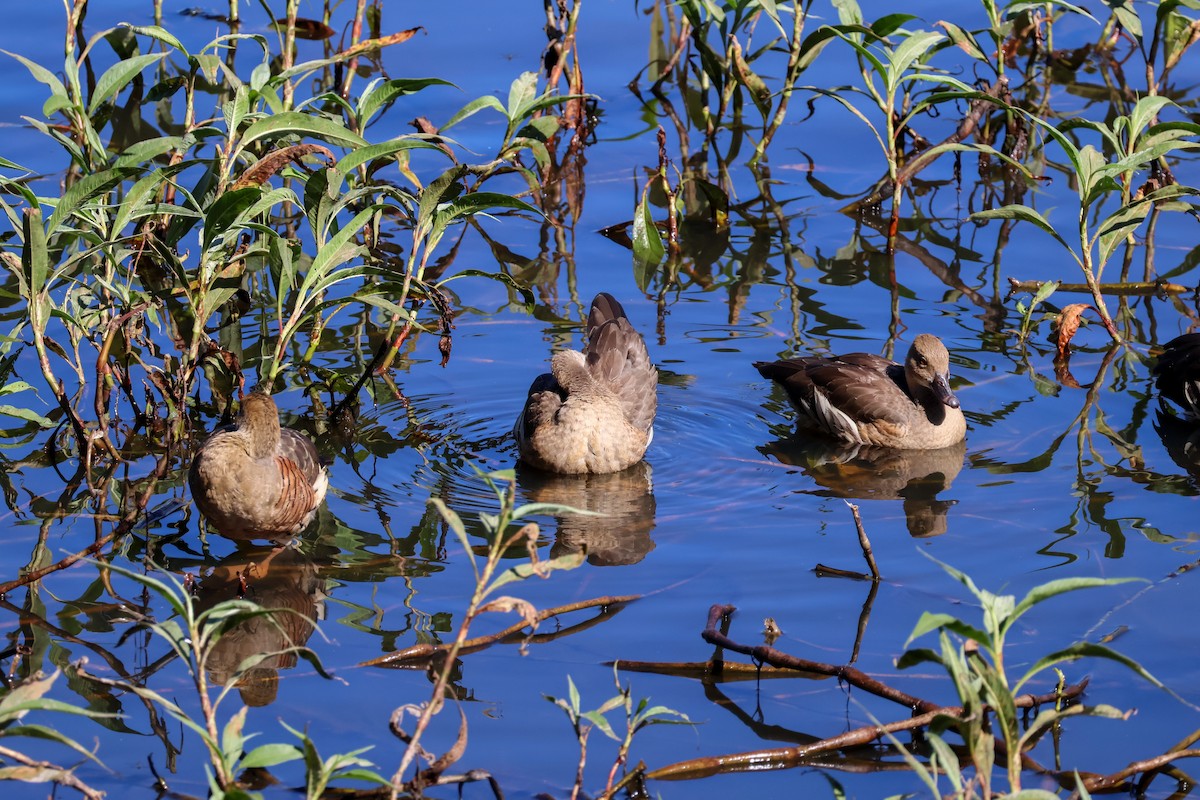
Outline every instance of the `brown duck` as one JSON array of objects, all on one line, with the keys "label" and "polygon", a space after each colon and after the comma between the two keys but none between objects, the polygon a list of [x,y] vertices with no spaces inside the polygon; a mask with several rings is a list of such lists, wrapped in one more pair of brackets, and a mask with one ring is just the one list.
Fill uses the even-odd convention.
[{"label": "brown duck", "polygon": [[1177,337],[1166,343],[1153,368],[1153,372],[1156,376],[1156,385],[1161,397],[1168,399],[1184,410],[1189,419],[1200,419],[1200,333],[1188,333]]},{"label": "brown duck", "polygon": [[556,353],[551,360],[551,372],[536,377],[529,390],[526,403],[512,430],[523,462],[536,468],[559,473],[608,473],[622,470],[641,460],[653,436],[652,425],[656,409],[657,370],[650,361],[642,336],[633,328],[620,304],[608,293],[600,293],[593,301],[587,323],[588,343],[582,352],[568,350]]},{"label": "brown duck", "polygon": [[774,362],[758,362],[754,365],[762,375],[781,384],[798,413],[797,425],[848,443],[906,449],[938,449],[955,444],[965,439],[966,424],[959,402],[949,387],[949,354],[939,338],[925,333],[915,338],[903,365],[873,354],[859,353],[831,357],[811,356]]},{"label": "brown duck", "polygon": [[267,391],[260,386],[243,399],[237,423],[216,432],[204,442],[192,461],[188,481],[196,505],[211,525],[224,536],[239,540],[258,539],[281,540],[301,531],[310,523],[327,490],[328,478],[312,442],[301,433],[280,426],[277,407]]}]

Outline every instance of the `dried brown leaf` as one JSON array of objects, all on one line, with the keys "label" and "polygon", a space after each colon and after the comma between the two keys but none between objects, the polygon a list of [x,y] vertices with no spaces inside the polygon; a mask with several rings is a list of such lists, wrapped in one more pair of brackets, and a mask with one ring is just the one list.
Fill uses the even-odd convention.
[{"label": "dried brown leaf", "polygon": [[415,33],[425,29],[419,26],[386,36],[363,41],[343,52],[341,56],[347,58],[353,57],[388,46],[405,42],[413,37]]},{"label": "dried brown leaf", "polygon": [[1069,345],[1080,325],[1082,314],[1091,306],[1081,303],[1076,303],[1065,306],[1060,313],[1057,322],[1057,360],[1065,360],[1069,358]]},{"label": "dried brown leaf", "polygon": [[230,191],[251,186],[263,184],[287,165],[292,162],[297,162],[305,157],[314,153],[321,153],[331,164],[335,160],[332,152],[326,147],[316,144],[305,144],[286,147],[272,152],[265,156],[243,174],[233,185]]}]

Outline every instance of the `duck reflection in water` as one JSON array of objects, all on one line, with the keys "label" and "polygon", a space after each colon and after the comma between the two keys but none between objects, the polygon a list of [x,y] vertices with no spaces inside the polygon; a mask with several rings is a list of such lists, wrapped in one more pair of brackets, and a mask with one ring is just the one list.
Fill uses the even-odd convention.
[{"label": "duck reflection in water", "polygon": [[947,532],[949,511],[956,501],[938,499],[938,495],[949,488],[964,464],[966,448],[965,440],[941,449],[910,450],[842,444],[808,438],[794,437],[762,445],[759,451],[785,464],[797,466],[823,489],[810,490],[805,493],[848,499],[902,499],[909,535],[919,538],[935,536]]},{"label": "duck reflection in water", "polygon": [[655,546],[650,534],[655,526],[656,503],[652,488],[650,465],[640,462],[627,469],[616,473],[568,475],[550,473],[521,465],[518,469],[518,483],[530,502],[559,504],[593,512],[599,515],[565,514],[557,516],[558,524],[550,556],[555,557],[581,552],[585,553],[588,563],[597,566],[638,564]]},{"label": "duck reflection in water", "polygon": [[1175,338],[1164,345],[1152,369],[1155,378],[1160,401],[1154,426],[1172,460],[1190,476],[1193,487],[1200,490],[1200,333],[1188,333]]},{"label": "duck reflection in water", "polygon": [[303,647],[313,632],[318,619],[323,618],[324,582],[313,560],[294,545],[280,546],[243,547],[224,559],[201,580],[197,590],[199,611],[205,610],[223,601],[239,598],[251,601],[266,609],[283,609],[279,613],[254,617],[234,625],[217,642],[207,663],[209,678],[220,686],[235,678],[239,666],[248,658],[263,656],[261,660],[236,679],[240,695],[247,706],[260,707],[274,702],[277,692],[279,670],[293,668],[297,662],[296,648]]}]

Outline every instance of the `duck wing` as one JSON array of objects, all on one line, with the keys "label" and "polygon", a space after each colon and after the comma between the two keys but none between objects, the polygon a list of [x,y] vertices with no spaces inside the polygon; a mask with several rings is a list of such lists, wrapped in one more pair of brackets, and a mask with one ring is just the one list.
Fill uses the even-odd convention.
[{"label": "duck wing", "polygon": [[656,412],[658,373],[650,359],[643,337],[631,324],[619,302],[606,293],[600,293],[593,302],[588,319],[588,344],[584,352],[587,368],[594,379],[603,385],[618,398],[627,419],[636,427],[644,431],[650,430]]},{"label": "duck wing", "polygon": [[805,407],[816,408],[813,400],[818,393],[831,406],[853,420],[864,422],[884,422],[899,426],[910,423],[912,401],[894,376],[903,369],[886,358],[868,353],[853,353],[835,357],[812,356],[773,362],[759,362],[754,365],[763,376],[780,383],[795,403],[802,402]]}]

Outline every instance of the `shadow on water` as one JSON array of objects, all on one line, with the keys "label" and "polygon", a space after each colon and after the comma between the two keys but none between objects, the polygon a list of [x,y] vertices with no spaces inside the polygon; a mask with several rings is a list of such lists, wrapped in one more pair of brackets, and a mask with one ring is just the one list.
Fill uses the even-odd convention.
[{"label": "shadow on water", "polygon": [[656,504],[652,484],[650,465],[642,461],[627,469],[611,474],[557,475],[522,466],[517,467],[518,485],[530,502],[565,505],[591,514],[558,514],[551,554],[556,557],[573,553],[584,553],[588,563],[598,567],[637,564],[655,547],[651,534],[656,524]]},{"label": "shadow on water", "polygon": [[936,450],[899,450],[825,442],[797,435],[760,446],[759,451],[783,464],[797,466],[821,488],[795,490],[802,493],[848,499],[881,500],[901,499],[910,535],[917,539],[946,533],[948,512],[958,501],[939,497],[949,489],[963,468],[967,442]]},{"label": "shadow on water", "polygon": [[303,647],[324,615],[325,582],[315,561],[295,545],[240,548],[225,558],[200,580],[196,589],[198,612],[224,601],[236,598],[250,600],[265,609],[278,609],[282,612],[245,620],[225,632],[218,641],[207,663],[210,678],[218,685],[225,685],[248,658],[263,657],[235,682],[242,699],[249,707],[262,707],[276,699],[280,672],[295,667],[299,656],[292,648]]}]

